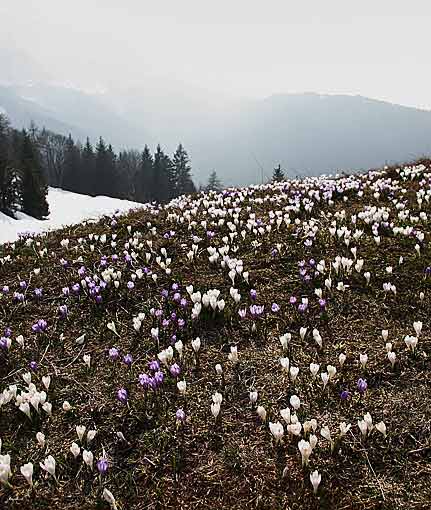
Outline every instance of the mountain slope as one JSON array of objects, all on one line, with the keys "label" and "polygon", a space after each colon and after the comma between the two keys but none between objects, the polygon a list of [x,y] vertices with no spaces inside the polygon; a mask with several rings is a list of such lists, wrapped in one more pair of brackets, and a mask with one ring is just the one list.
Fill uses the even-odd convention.
[{"label": "mountain slope", "polygon": [[320,177],[181,197],[164,206],[148,205],[122,216],[106,216],[96,223],[83,223],[0,247],[0,476],[0,508],[9,510],[96,509],[272,510],[276,509],[343,510],[429,510],[430,496],[431,358],[431,160],[409,167],[391,168],[338,178]]}]

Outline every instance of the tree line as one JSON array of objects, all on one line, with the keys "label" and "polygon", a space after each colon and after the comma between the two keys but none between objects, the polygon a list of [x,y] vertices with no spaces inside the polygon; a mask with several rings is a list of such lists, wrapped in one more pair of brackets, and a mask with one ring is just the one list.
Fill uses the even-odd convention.
[{"label": "tree line", "polygon": [[[143,151],[133,150],[123,150],[116,154],[111,145],[100,138],[94,147],[89,139],[82,145],[79,141],[75,142],[71,135],[67,137],[36,126],[32,124],[28,130],[19,131],[11,127],[6,117],[0,114],[0,211],[12,216],[19,209],[28,214],[37,218],[44,218],[49,214],[47,199],[48,185],[69,191],[92,196],[101,195],[141,202],[165,202],[183,194],[195,192],[196,188],[192,178],[190,159],[181,143],[172,156],[167,155],[158,144],[153,155],[146,144]],[[222,184],[213,170],[206,186],[199,189],[212,190],[221,190]]]},{"label": "tree line", "polygon": [[197,191],[192,179],[190,159],[181,143],[171,157],[164,152],[159,144],[153,155],[146,144],[142,152],[135,150],[125,150],[115,153],[111,145],[101,137],[93,147],[88,137],[84,145],[79,142],[75,142],[71,135],[65,137],[45,129],[39,130],[35,129],[32,137],[39,148],[42,163],[49,185],[70,191],[93,196],[100,195],[142,202],[156,201],[165,202],[180,195]]},{"label": "tree line", "polygon": [[49,209],[47,201],[48,185],[41,163],[37,147],[29,132],[24,130],[20,132],[11,128],[6,116],[0,115],[0,211],[8,215],[13,216],[16,210],[20,209],[25,213],[39,219],[45,218],[49,213]]}]

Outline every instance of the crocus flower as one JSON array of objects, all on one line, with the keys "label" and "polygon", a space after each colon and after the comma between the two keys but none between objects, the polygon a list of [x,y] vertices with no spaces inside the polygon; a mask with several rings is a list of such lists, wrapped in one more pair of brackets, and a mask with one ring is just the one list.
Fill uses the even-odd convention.
[{"label": "crocus flower", "polygon": [[103,457],[99,459],[97,463],[97,468],[99,472],[101,475],[105,475],[108,469],[108,462],[106,458]]},{"label": "crocus flower", "polygon": [[178,364],[176,363],[174,363],[170,368],[170,372],[173,377],[178,377],[181,372],[181,370]]},{"label": "crocus flower", "polygon": [[23,475],[30,486],[31,488],[33,485],[32,477],[33,475],[33,464],[31,463],[27,463],[20,467],[20,471],[22,475]]},{"label": "crocus flower", "polygon": [[56,472],[56,462],[54,458],[50,455],[42,462],[40,462],[40,467],[44,470],[50,474],[56,479],[55,470]]},{"label": "crocus flower", "polygon": [[186,417],[186,415],[183,409],[182,410],[181,408],[176,411],[176,417],[177,423],[181,423],[185,421]]},{"label": "crocus flower", "polygon": [[123,358],[123,362],[129,367],[130,367],[133,361],[133,356],[132,358],[131,354],[126,354]]},{"label": "crocus flower", "polygon": [[321,481],[321,476],[317,470],[316,470],[311,473],[310,474],[310,481],[313,487],[313,491],[315,495],[316,494]]},{"label": "crocus flower", "polygon": [[282,442],[282,438],[284,434],[284,430],[283,425],[279,422],[275,422],[277,423],[270,422],[269,424],[269,428],[271,432],[271,433],[274,437],[276,444],[277,444]]},{"label": "crocus flower", "polygon": [[128,398],[128,393],[126,389],[124,388],[122,388],[117,391],[117,397],[120,402],[125,403],[127,402]]},{"label": "crocus flower", "polygon": [[362,394],[364,394],[368,387],[367,381],[361,378],[359,378],[357,383],[358,391]]}]

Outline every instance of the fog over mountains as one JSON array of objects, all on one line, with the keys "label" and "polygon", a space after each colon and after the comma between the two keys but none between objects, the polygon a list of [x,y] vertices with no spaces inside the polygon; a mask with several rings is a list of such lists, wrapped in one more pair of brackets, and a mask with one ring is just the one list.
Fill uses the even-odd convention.
[{"label": "fog over mountains", "polygon": [[247,184],[269,179],[275,166],[280,162],[287,175],[313,175],[328,172],[364,169],[388,163],[408,161],[431,152],[431,112],[375,100],[359,96],[313,94],[277,94],[264,99],[244,99],[211,93],[175,81],[149,77],[132,86],[85,91],[70,83],[57,83],[54,75],[23,53],[3,50],[0,54],[0,111],[6,113],[15,127],[29,126],[30,121],[60,133],[84,140],[87,135],[94,141],[101,135],[116,148],[142,148],[146,144],[153,148],[159,141],[168,152],[172,152],[179,142],[183,143],[191,157],[195,183],[204,183],[214,168],[225,184]]}]

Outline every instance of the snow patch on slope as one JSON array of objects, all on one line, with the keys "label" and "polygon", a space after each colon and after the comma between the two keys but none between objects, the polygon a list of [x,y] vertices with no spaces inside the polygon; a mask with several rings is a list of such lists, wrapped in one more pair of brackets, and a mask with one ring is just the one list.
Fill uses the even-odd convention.
[{"label": "snow patch on slope", "polygon": [[50,210],[50,214],[47,220],[38,220],[20,212],[16,213],[17,220],[0,213],[0,243],[17,241],[19,233],[28,232],[36,234],[69,225],[80,223],[85,220],[96,220],[104,215],[114,214],[117,211],[124,213],[130,210],[142,207],[142,204],[130,201],[111,198],[102,196],[92,197],[74,193],[54,188],[49,188],[48,199]]}]

